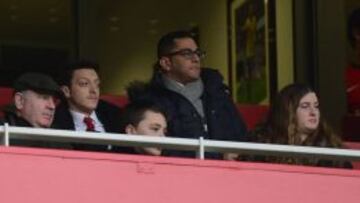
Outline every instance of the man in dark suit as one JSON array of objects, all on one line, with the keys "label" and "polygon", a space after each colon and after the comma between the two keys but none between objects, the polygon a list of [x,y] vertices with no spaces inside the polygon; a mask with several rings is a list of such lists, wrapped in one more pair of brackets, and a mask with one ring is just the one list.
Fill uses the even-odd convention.
[{"label": "man in dark suit", "polygon": [[[56,110],[53,126],[54,128],[81,131],[108,132],[120,132],[120,126],[118,125],[120,113],[120,109],[113,105],[99,99],[100,93],[100,80],[97,72],[98,68],[98,64],[87,61],[81,61],[72,65],[65,71],[63,76],[60,81],[61,89],[65,97],[65,101],[58,106]],[[81,149],[101,151],[106,150],[101,146],[96,147],[88,145],[80,145],[83,147],[75,147]]]}]

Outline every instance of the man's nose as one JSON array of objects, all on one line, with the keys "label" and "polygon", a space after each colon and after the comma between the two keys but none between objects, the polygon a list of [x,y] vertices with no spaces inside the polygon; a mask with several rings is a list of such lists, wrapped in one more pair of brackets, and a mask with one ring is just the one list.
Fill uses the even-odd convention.
[{"label": "man's nose", "polygon": [[94,84],[91,84],[90,87],[90,92],[94,93],[98,93],[99,92],[99,88],[98,85]]},{"label": "man's nose", "polygon": [[200,62],[200,57],[197,53],[193,53],[192,57],[192,61],[195,62]]},{"label": "man's nose", "polygon": [[47,102],[47,107],[50,109],[55,109],[56,105],[56,102],[54,97],[53,99],[52,97],[48,99]]}]

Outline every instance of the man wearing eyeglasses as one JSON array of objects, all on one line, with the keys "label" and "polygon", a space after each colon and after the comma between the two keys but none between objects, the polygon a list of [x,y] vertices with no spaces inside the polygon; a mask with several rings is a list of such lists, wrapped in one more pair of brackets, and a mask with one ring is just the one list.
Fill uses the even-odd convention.
[{"label": "man wearing eyeglasses", "polygon": [[[157,48],[158,59],[150,85],[150,96],[165,109],[168,117],[168,129],[167,136],[171,137],[194,138],[202,137],[205,139],[235,141],[241,141],[245,137],[246,127],[243,121],[230,97],[228,89],[223,83],[223,79],[219,72],[215,70],[201,67],[201,59],[205,57],[205,52],[200,50],[191,33],[184,31],[178,31],[165,34],[158,43],[158,50]],[[195,152],[167,150],[163,150],[163,155],[170,156],[195,157]],[[214,153],[207,153],[206,158],[222,159],[224,154]]]}]

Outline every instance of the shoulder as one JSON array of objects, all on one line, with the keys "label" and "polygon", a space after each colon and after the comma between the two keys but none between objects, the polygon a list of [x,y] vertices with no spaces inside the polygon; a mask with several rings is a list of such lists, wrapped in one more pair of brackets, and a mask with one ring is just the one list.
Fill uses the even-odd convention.
[{"label": "shoulder", "polygon": [[7,113],[9,114],[6,114],[5,122],[6,122],[11,126],[28,127],[33,127],[29,122],[22,118],[17,116],[18,115],[11,113]]},{"label": "shoulder", "polygon": [[66,101],[62,101],[59,105],[56,106],[55,115],[55,121],[64,119],[65,118],[71,118],[71,115]]},{"label": "shoulder", "polygon": [[123,109],[121,109],[117,106],[105,101],[101,100],[99,100],[99,102],[95,112],[99,119],[104,125],[106,129],[106,131],[111,132],[120,132],[119,125],[117,125],[117,122],[120,121]]},{"label": "shoulder", "polygon": [[206,92],[216,96],[217,94],[221,94],[217,96],[222,96],[226,95],[226,97],[230,96],[230,91],[228,87],[223,81],[223,77],[218,70],[213,69],[209,68],[203,68],[201,72],[201,78],[204,84],[205,90]]},{"label": "shoulder", "polygon": [[204,82],[211,81],[219,82],[222,83],[223,81],[223,77],[219,71],[215,69],[209,68],[202,68],[201,73],[201,77]]},{"label": "shoulder", "polygon": [[66,101],[62,101],[56,108],[53,124],[52,122],[52,128],[59,129],[74,129],[73,119],[68,107],[67,103]]},{"label": "shoulder", "polygon": [[12,126],[28,127],[32,127],[32,126],[28,121],[23,118],[18,116],[16,111],[17,111],[15,106],[12,103],[4,108],[4,122],[5,122]]},{"label": "shoulder", "polygon": [[95,112],[97,116],[100,121],[104,126],[106,132],[115,132],[117,133],[121,132],[121,127],[118,123],[121,119],[122,109],[121,109],[117,106],[108,102],[101,100],[99,100],[99,102]]},{"label": "shoulder", "polygon": [[96,111],[96,113],[104,114],[103,113],[109,114],[113,114],[115,115],[120,113],[121,112],[121,108],[115,105],[103,100],[99,100],[98,106],[97,107],[95,111]]}]

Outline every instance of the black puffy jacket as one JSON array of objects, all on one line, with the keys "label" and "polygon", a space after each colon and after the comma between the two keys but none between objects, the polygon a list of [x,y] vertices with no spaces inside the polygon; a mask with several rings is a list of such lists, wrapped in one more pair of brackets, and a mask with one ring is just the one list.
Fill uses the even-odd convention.
[{"label": "black puffy jacket", "polygon": [[[227,86],[223,83],[223,79],[219,72],[213,69],[203,68],[201,72],[201,77],[204,84],[204,91],[202,97],[203,106],[206,117],[207,129],[204,126],[205,123],[190,101],[183,96],[175,92],[165,88],[160,72],[155,72],[150,85],[151,98],[164,109],[167,114],[168,126],[167,137],[194,138],[199,138],[201,135],[204,139],[234,141],[240,141],[245,140],[246,126],[241,117],[229,94]],[[162,154],[170,156],[195,157],[195,153],[191,152],[168,150],[164,150]],[[218,153],[208,153],[205,157],[210,158],[221,159],[222,155]]]}]

